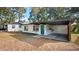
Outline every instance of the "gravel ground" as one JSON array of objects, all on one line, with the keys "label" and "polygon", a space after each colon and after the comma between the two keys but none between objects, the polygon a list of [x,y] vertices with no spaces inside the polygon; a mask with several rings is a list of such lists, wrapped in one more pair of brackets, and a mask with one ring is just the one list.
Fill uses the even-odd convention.
[{"label": "gravel ground", "polygon": [[79,45],[77,45],[73,43],[63,42],[52,40],[37,38],[36,38],[32,36],[36,36],[35,35],[20,33],[12,33],[4,32],[0,32],[0,51],[74,51],[79,50]]}]

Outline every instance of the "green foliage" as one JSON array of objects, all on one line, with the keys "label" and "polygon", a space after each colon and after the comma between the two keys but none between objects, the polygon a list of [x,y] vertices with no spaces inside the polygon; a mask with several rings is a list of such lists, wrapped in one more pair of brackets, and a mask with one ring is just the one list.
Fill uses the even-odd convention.
[{"label": "green foliage", "polygon": [[79,7],[71,7],[71,10],[70,8],[69,12],[74,13],[75,13],[79,12]]},{"label": "green foliage", "polygon": [[[22,16],[24,12],[21,12],[25,9],[21,7],[1,7],[0,10],[0,20],[2,24],[2,21],[8,23],[10,23],[14,21],[19,17],[22,17]],[[20,12],[20,10],[21,10],[21,11]],[[19,15],[20,15],[21,16],[19,16]]]},{"label": "green foliage", "polygon": [[79,34],[79,31],[75,32],[72,32],[72,34]]},{"label": "green foliage", "polygon": [[70,17],[70,13],[68,11],[69,9],[68,8],[60,7],[42,7],[37,9],[38,11],[36,14],[35,11],[33,11],[34,10],[37,8],[32,8],[32,10],[30,13],[30,15],[29,20],[42,22],[43,21],[53,20],[64,19],[68,19]]},{"label": "green foliage", "polygon": [[21,20],[20,21],[21,17],[23,17],[23,15],[26,11],[24,7],[16,7],[15,10],[18,16],[20,22]]},{"label": "green foliage", "polygon": [[16,22],[14,21],[18,18],[21,18],[23,15],[25,8],[23,7],[0,7],[0,25],[3,25],[4,28],[4,24],[5,25],[9,23]]},{"label": "green foliage", "polygon": [[79,34],[79,7],[70,7],[72,8],[68,11],[71,12],[72,15],[76,15],[74,16],[73,17],[73,22],[76,20],[75,24],[76,22],[77,24],[73,26],[72,27],[72,32],[76,34]]}]

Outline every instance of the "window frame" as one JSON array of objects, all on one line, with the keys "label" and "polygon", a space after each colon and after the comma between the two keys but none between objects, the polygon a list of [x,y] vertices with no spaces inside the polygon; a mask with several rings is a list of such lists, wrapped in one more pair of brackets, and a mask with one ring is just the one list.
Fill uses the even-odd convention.
[{"label": "window frame", "polygon": [[15,28],[15,25],[12,25],[12,28]]},{"label": "window frame", "polygon": [[28,26],[24,26],[24,31],[28,31]]},{"label": "window frame", "polygon": [[19,25],[19,28],[21,28],[21,25]]},{"label": "window frame", "polygon": [[33,31],[39,31],[39,25],[34,25],[33,27]]}]

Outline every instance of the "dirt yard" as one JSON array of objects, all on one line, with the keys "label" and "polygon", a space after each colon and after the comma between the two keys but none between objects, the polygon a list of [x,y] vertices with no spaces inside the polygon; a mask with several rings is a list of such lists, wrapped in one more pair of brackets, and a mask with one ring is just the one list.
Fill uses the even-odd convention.
[{"label": "dirt yard", "polygon": [[37,36],[32,34],[18,33],[12,33],[4,32],[0,32],[0,51],[40,51],[38,50],[43,51],[70,51],[74,50],[72,51],[79,50],[79,45],[73,44],[75,43],[66,42],[62,42],[49,39],[45,39],[37,37],[34,36]]}]

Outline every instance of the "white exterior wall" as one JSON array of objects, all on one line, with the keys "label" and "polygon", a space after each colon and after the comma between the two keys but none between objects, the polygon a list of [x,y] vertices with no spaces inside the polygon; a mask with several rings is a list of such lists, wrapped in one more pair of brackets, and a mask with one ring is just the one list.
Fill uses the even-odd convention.
[{"label": "white exterior wall", "polygon": [[39,30],[38,34],[41,35],[41,25],[39,25]]},{"label": "white exterior wall", "polygon": [[54,28],[54,31],[49,30],[49,26],[47,25],[45,25],[45,35],[51,34],[52,33],[56,33],[67,34],[68,33],[67,26],[68,25],[53,25],[51,26],[53,30]]},{"label": "white exterior wall", "polygon": [[[19,28],[19,24],[13,24],[8,24],[8,26],[7,30],[12,32],[16,32],[21,31],[21,28]],[[13,25],[16,27],[14,28],[12,28]]]},{"label": "white exterior wall", "polygon": [[[35,25],[30,24],[32,25],[22,25],[22,32],[32,33],[36,34],[40,34],[40,27],[38,31],[33,31],[33,26]],[[28,27],[28,31],[24,30],[24,26]]]},{"label": "white exterior wall", "polygon": [[55,27],[54,25],[54,29],[55,31],[53,32],[57,33],[68,34],[67,25],[56,25]]},{"label": "white exterior wall", "polygon": [[[7,29],[10,33],[10,31],[13,32],[11,31],[15,32],[22,31],[22,32],[33,33],[41,35],[41,25],[38,25],[39,29],[38,31],[33,31],[33,28],[34,24],[32,25],[33,24],[28,25],[30,24],[26,25],[22,25],[20,29],[19,26],[19,24],[8,24],[8,28]],[[44,25],[44,35],[47,35],[53,33],[58,33],[67,34],[68,30],[67,29],[67,25],[51,25],[52,29],[54,29],[54,31],[49,30],[49,25]],[[28,31],[26,31],[24,30],[24,26],[28,26]],[[12,25],[15,25],[15,28],[12,28]]]},{"label": "white exterior wall", "polygon": [[47,35],[52,33],[51,29],[50,31],[48,25],[44,25],[44,35]]}]

